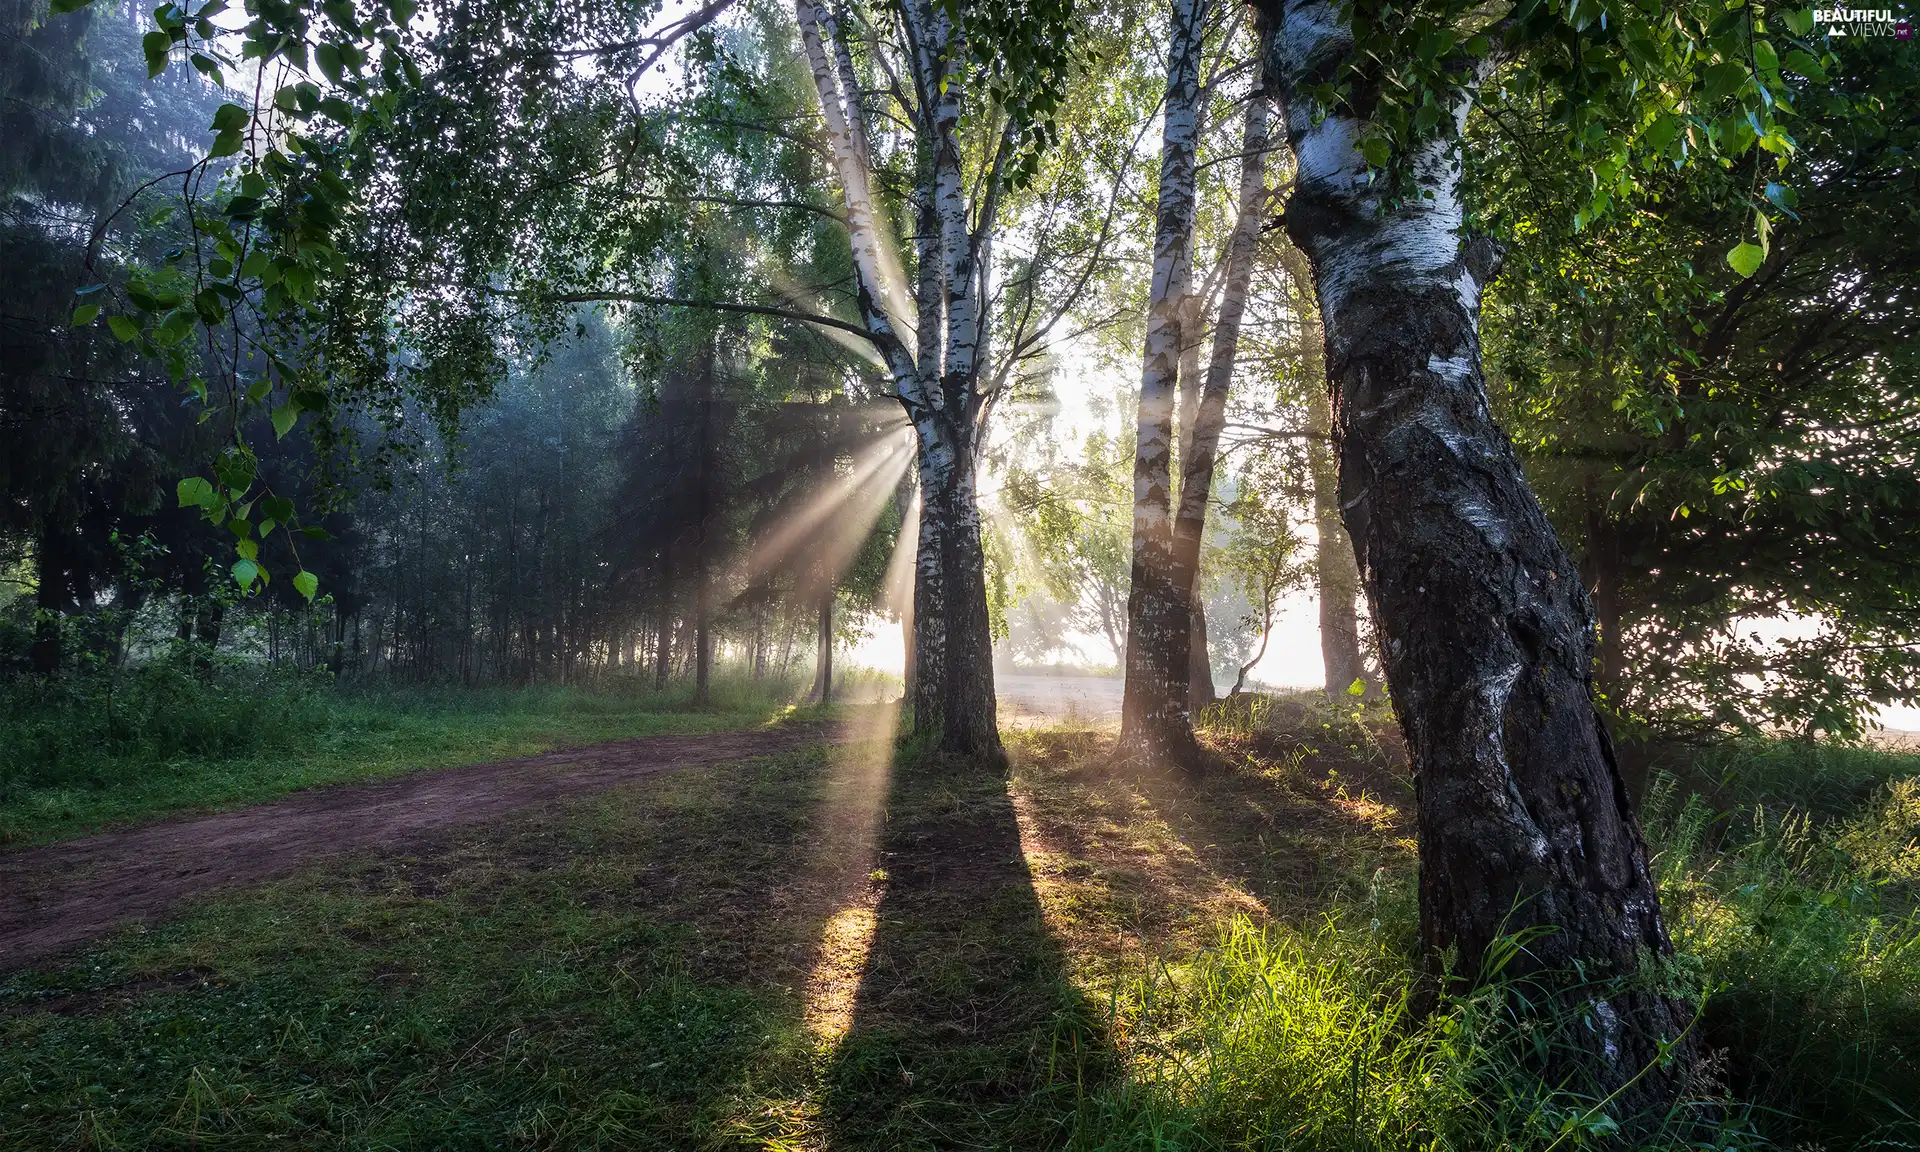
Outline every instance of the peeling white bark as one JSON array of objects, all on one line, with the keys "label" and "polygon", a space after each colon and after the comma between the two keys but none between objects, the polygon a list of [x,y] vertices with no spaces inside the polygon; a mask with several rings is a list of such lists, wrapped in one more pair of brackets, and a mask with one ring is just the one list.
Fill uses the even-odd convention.
[{"label": "peeling white bark", "polygon": [[1171,498],[1172,421],[1183,345],[1184,302],[1190,290],[1195,207],[1195,162],[1199,117],[1199,69],[1205,13],[1204,0],[1173,0],[1154,251],[1136,432],[1131,583],[1121,745],[1127,754],[1156,759],[1188,760],[1193,753],[1189,711],[1190,576],[1183,586],[1175,570]]}]

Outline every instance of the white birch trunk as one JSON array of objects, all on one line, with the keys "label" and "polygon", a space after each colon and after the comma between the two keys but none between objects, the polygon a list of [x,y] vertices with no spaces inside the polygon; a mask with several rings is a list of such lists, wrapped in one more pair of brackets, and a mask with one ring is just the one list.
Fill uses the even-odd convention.
[{"label": "white birch trunk", "polygon": [[1122,755],[1190,763],[1195,755],[1188,705],[1189,586],[1177,586],[1173,563],[1171,470],[1173,410],[1184,343],[1183,306],[1190,288],[1196,194],[1195,183],[1201,43],[1205,8],[1203,0],[1173,0],[1153,264],[1136,432],[1132,553],[1121,743]]}]

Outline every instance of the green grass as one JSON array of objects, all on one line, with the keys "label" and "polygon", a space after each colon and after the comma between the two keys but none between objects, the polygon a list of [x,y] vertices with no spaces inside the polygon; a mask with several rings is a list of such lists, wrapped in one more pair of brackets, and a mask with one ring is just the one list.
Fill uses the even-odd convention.
[{"label": "green grass", "polygon": [[766,722],[784,709],[795,688],[781,681],[720,680],[709,709],[692,709],[690,685],[675,683],[662,693],[638,681],[612,681],[585,688],[470,689],[335,685],[323,677],[273,675],[234,667],[205,683],[178,666],[158,664],[115,677],[72,678],[50,684],[24,679],[0,685],[0,845],[18,845],[84,834],[104,825],[185,810],[227,807],[266,800],[296,789],[514,757],[630,736],[742,729]]},{"label": "green grass", "polygon": [[0,1148],[683,1148],[830,1145],[843,1148],[1030,1147],[1055,1143],[1072,1115],[1074,1086],[1097,1049],[1028,884],[1005,781],[969,768],[927,762],[889,779],[858,760],[817,750],[627,787],[454,837],[417,857],[362,860],[218,902],[150,932],[125,934],[62,966],[0,979]]},{"label": "green grass", "polygon": [[[1432,1014],[1414,1013],[1411,789],[1376,718],[1301,699],[1223,718],[1210,740],[1220,765],[1198,780],[1118,768],[1106,756],[1110,735],[1075,727],[1010,733],[1011,778],[918,755],[811,751],[640,782],[380,857],[356,858],[206,905],[151,931],[126,933],[59,964],[0,978],[0,1149],[62,1147],[1016,1149],[1564,1149],[1609,1147],[1613,1123],[1600,1103],[1541,1083],[1516,1054],[1541,1028],[1508,985],[1442,999]],[[1647,823],[1675,941],[1712,992],[1702,1026],[1712,1057],[1694,1109],[1636,1147],[1870,1149],[1920,1144],[1920,921],[1920,788],[1873,754],[1813,752],[1803,772],[1841,771],[1857,799],[1811,812],[1759,798],[1824,794],[1784,766],[1711,799],[1675,776],[1653,778]]]}]

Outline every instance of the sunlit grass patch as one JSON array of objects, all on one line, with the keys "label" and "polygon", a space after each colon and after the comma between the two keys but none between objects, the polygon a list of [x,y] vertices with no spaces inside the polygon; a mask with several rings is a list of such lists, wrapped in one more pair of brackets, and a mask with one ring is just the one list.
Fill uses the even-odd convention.
[{"label": "sunlit grass patch", "polygon": [[1891,780],[1850,813],[1824,819],[1787,803],[1717,811],[1697,794],[1681,801],[1678,781],[1667,775],[1649,788],[1648,819],[1669,924],[1677,947],[1701,958],[1714,984],[1705,1019],[1709,1037],[1727,1052],[1733,1089],[1758,1108],[1760,1126],[1787,1141],[1815,1140],[1832,1147],[1888,1148],[1920,1146],[1920,870],[1920,779]]}]

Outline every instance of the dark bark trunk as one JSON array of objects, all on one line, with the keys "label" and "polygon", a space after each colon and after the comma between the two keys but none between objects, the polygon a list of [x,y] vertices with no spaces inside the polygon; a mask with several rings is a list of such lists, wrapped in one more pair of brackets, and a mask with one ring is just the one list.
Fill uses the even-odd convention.
[{"label": "dark bark trunk", "polygon": [[996,761],[1003,755],[998,734],[991,631],[984,579],[984,554],[974,490],[971,446],[961,454],[957,481],[942,503],[950,510],[942,538],[945,633],[942,660],[945,677],[941,721],[942,749],[960,755]]},{"label": "dark bark trunk", "polygon": [[1353,143],[1361,131],[1349,112],[1316,108],[1306,89],[1351,50],[1344,17],[1332,0],[1286,0],[1280,77],[1298,172],[1285,226],[1312,262],[1325,330],[1327,371],[1335,386],[1341,503],[1383,649],[1384,667],[1416,771],[1421,935],[1431,958],[1454,955],[1456,973],[1476,979],[1502,937],[1530,933],[1501,975],[1536,979],[1558,990],[1550,1001],[1592,1025],[1562,1034],[1549,1073],[1576,1075],[1630,1115],[1665,1104],[1681,1084],[1690,1045],[1669,1068],[1655,1067],[1664,1043],[1683,1037],[1693,1017],[1690,1005],[1653,988],[1632,988],[1626,980],[1670,951],[1643,840],[1592,696],[1593,613],[1580,577],[1523,477],[1516,454],[1489,411],[1480,364],[1477,301],[1497,268],[1497,248],[1462,237],[1457,144],[1441,140],[1421,147],[1408,161],[1425,195],[1383,203]]},{"label": "dark bark trunk", "polygon": [[194,625],[194,639],[195,643],[194,666],[197,673],[204,679],[211,678],[214,668],[214,658],[223,628],[225,605],[217,596],[210,595],[201,599],[197,606]]},{"label": "dark bark trunk", "polygon": [[672,593],[673,558],[671,546],[663,546],[661,550],[660,581],[658,611],[658,626],[655,662],[655,690],[664,690],[669,678],[672,654],[673,614]]},{"label": "dark bark trunk", "polygon": [[1197,572],[1190,593],[1189,694],[1189,708],[1195,710],[1217,701],[1217,691],[1213,679],[1208,643],[1206,614]]},{"label": "dark bark trunk", "polygon": [[823,594],[819,605],[816,662],[816,678],[814,688],[810,694],[823,706],[831,703],[833,680],[834,591],[830,586]]},{"label": "dark bark trunk", "polygon": [[693,703],[696,708],[710,705],[711,637],[711,597],[709,560],[714,472],[712,465],[712,414],[715,365],[711,347],[703,347],[696,370],[700,388],[700,406],[695,483],[696,491],[695,562],[695,688]]}]

